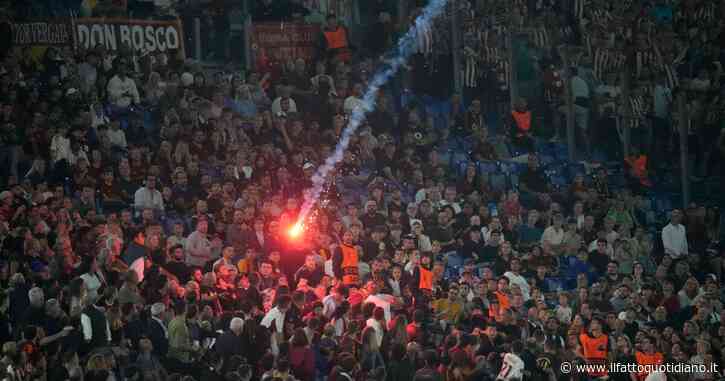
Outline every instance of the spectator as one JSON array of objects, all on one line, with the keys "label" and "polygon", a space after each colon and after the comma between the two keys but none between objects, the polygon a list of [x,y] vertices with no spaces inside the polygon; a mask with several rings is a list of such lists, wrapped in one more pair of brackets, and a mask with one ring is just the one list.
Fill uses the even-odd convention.
[{"label": "spectator", "polygon": [[156,176],[150,175],[146,178],[145,185],[137,190],[134,195],[134,206],[138,214],[142,209],[151,209],[156,213],[163,213],[164,209],[164,201],[160,191],[156,190],[156,184],[157,180]]},{"label": "spectator", "polygon": [[[678,362],[722,368],[720,224],[717,166],[721,163],[717,139],[723,108],[718,36],[721,9],[717,2],[570,2],[451,1],[429,24],[416,17],[426,10],[401,1],[264,1],[249,9],[254,21],[283,21],[281,32],[301,44],[297,21],[329,22],[315,40],[317,50],[309,57],[302,47],[268,49],[274,33],[255,41],[251,67],[212,68],[185,60],[178,48],[148,53],[133,43],[113,48],[111,41],[80,50],[56,44],[38,61],[27,44],[7,47],[0,68],[0,180],[0,342],[3,348],[2,373],[13,379],[131,379],[200,381],[221,379],[440,380],[519,378],[570,381],[604,374],[563,374],[559,364],[602,364],[604,359],[629,365]],[[89,11],[116,19],[181,15],[186,21],[201,17],[202,49],[213,39],[215,57],[226,57],[231,21],[245,18],[230,2],[143,2],[115,7],[105,0]],[[692,192],[685,218],[670,183],[684,166],[664,158],[677,157],[676,130],[683,120],[694,175],[710,174]],[[16,38],[62,12],[53,2],[14,2],[11,12],[0,6]],[[361,106],[370,85],[377,85],[374,108],[355,132],[346,131],[350,112]],[[550,129],[563,136],[563,116],[573,119],[579,142],[572,146],[541,137]],[[398,46],[415,54],[401,61],[381,51],[409,28],[414,39]],[[401,63],[401,74],[380,85],[374,73],[391,68]],[[611,372],[612,380],[663,376]],[[716,379],[723,375],[696,370],[693,378]],[[286,233],[299,220],[303,229],[294,240]],[[357,36],[381,36],[355,49]],[[568,149],[585,161],[569,162]],[[178,36],[191,41],[193,27]],[[144,28],[156,28],[158,21],[143,21]],[[516,143],[510,153],[506,134]]]},{"label": "spectator", "polygon": [[208,235],[209,224],[207,220],[201,219],[197,221],[196,230],[187,237],[187,244],[185,249],[187,253],[186,260],[186,264],[190,266],[203,267],[211,261],[217,258],[219,254],[218,252],[221,247],[220,242],[217,238],[210,239]]},{"label": "spectator", "polygon": [[118,70],[116,75],[111,78],[108,83],[107,88],[110,100],[116,111],[121,111],[127,109],[131,106],[140,104],[140,96],[134,80],[128,76],[127,69],[122,65]]},{"label": "spectator", "polygon": [[663,228],[662,233],[662,241],[666,255],[670,255],[673,259],[677,259],[687,255],[688,253],[688,245],[685,227],[682,224],[682,210],[676,209],[671,212],[670,223]]},{"label": "spectator", "polygon": [[96,305],[98,298],[92,298],[89,296],[88,298],[90,302],[81,315],[81,323],[83,336],[87,348],[86,353],[91,352],[91,351],[108,345],[111,341],[111,331],[109,323],[101,307]]}]

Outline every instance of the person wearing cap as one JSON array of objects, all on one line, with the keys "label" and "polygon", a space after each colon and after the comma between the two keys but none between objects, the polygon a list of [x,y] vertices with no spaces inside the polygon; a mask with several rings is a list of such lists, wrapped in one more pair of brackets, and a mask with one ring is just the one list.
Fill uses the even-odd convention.
[{"label": "person wearing cap", "polygon": [[312,163],[308,161],[303,164],[302,168],[305,178],[311,178],[313,174],[314,176],[315,170],[315,165]]},{"label": "person wearing cap", "polygon": [[424,233],[424,229],[422,221],[417,221],[411,224],[410,223],[411,229],[411,233],[415,238],[416,246],[422,251],[432,251],[432,243],[430,237]]}]

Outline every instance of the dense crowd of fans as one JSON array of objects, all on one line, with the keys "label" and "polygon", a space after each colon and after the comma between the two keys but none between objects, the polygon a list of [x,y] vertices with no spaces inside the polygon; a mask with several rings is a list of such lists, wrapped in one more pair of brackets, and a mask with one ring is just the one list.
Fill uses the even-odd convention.
[{"label": "dense crowd of fans", "polygon": [[[361,15],[346,8],[356,2],[261,0],[251,12],[260,21],[291,18],[324,23],[314,61],[257,62],[258,70],[208,73],[170,53],[137,57],[130,49],[75,51],[51,46],[40,61],[27,49],[3,45],[0,73],[0,156],[3,172],[0,199],[0,379],[12,381],[39,380],[362,380],[715,380],[723,378],[725,323],[721,318],[723,267],[719,210],[701,204],[665,212],[649,201],[659,174],[672,166],[678,120],[687,120],[697,175],[712,175],[725,158],[721,89],[721,21],[725,8],[713,1],[451,0],[444,15],[416,33],[416,49],[404,72],[385,87],[313,207],[299,235],[291,234],[317,168],[331,155],[378,64],[378,59],[413,22],[426,1],[411,2],[409,18],[404,20],[395,1],[366,0],[370,28],[353,33],[344,26]],[[569,84],[580,152],[589,161],[562,181],[551,174],[547,140],[564,139]],[[694,372],[572,370],[561,364],[604,364],[615,361],[622,364],[685,364],[705,366]],[[627,182],[612,181],[606,165],[590,160],[600,152],[625,165]],[[632,131],[631,155],[625,158],[618,148],[625,129]],[[673,97],[685,93],[687,119],[674,114]],[[453,95],[453,77],[459,75],[464,91]],[[460,47],[453,46],[452,33],[460,33]],[[453,73],[453,60],[461,61],[461,73]]]}]

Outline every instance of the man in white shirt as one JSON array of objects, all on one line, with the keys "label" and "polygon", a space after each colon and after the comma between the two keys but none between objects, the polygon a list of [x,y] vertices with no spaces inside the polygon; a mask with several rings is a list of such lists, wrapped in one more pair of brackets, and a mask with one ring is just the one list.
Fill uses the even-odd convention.
[{"label": "man in white shirt", "polygon": [[298,111],[296,103],[291,97],[291,89],[285,85],[280,88],[280,96],[278,97],[272,102],[271,109],[273,116],[278,116],[283,113],[287,115],[291,113],[297,113]]},{"label": "man in white shirt", "polygon": [[127,142],[126,137],[124,131],[120,129],[120,121],[113,121],[109,124],[109,128],[106,132],[106,135],[110,143],[111,147],[116,148],[123,150],[127,150]]},{"label": "man in white shirt", "polygon": [[496,379],[502,381],[520,381],[523,379],[524,361],[517,355],[523,351],[523,344],[519,341],[515,341],[512,345],[511,352],[504,354],[501,369]]},{"label": "man in white shirt", "polygon": [[351,95],[345,99],[343,107],[346,114],[350,115],[355,109],[363,106],[363,99],[362,101],[363,89],[362,84],[357,83],[353,86]]},{"label": "man in white shirt", "polygon": [[271,346],[272,352],[276,357],[279,353],[279,343],[284,342],[284,326],[286,313],[290,307],[291,303],[291,297],[288,295],[281,295],[277,301],[277,305],[268,312],[261,321],[260,325],[271,330]]},{"label": "man in white shirt", "polygon": [[127,68],[121,67],[116,75],[109,80],[107,87],[110,102],[116,107],[122,109],[127,108],[133,104],[140,104],[140,96],[135,83],[133,79],[127,76]]},{"label": "man in white shirt", "polygon": [[386,323],[389,323],[392,317],[391,312],[391,306],[396,302],[395,298],[391,295],[379,293],[377,285],[374,281],[368,281],[366,284],[365,289],[367,296],[364,300],[364,304],[372,303],[379,307],[383,309],[384,316],[383,316]]},{"label": "man in white shirt", "polygon": [[53,164],[61,160],[66,160],[70,163],[72,155],[70,144],[70,140],[68,137],[68,126],[62,123],[57,126],[56,134],[52,137],[50,149],[50,154],[51,160]]},{"label": "man in white shirt", "polygon": [[510,271],[505,272],[504,276],[509,279],[510,284],[515,284],[521,289],[522,295],[524,301],[528,301],[530,298],[530,288],[528,283],[525,277],[520,274],[521,266],[520,260],[517,258],[512,258],[510,261]]},{"label": "man in white shirt", "polygon": [[553,224],[545,229],[542,235],[541,240],[542,245],[547,241],[555,251],[560,249],[563,242],[565,236],[563,226],[563,216],[557,213],[553,217]]},{"label": "man in white shirt", "polygon": [[98,348],[107,345],[111,340],[111,333],[109,323],[101,307],[96,306],[97,297],[89,296],[92,303],[91,305],[85,308],[81,315],[81,324],[83,337],[90,349]]},{"label": "man in white shirt", "polygon": [[152,175],[149,175],[146,180],[145,186],[140,188],[135,192],[134,199],[134,206],[137,213],[139,213],[145,209],[153,209],[154,211],[163,212],[164,210],[164,203],[162,195],[156,188],[156,177]]},{"label": "man in white shirt", "polygon": [[664,227],[661,234],[664,249],[666,254],[670,255],[674,260],[684,256],[689,252],[685,226],[681,224],[683,216],[682,210],[674,209],[671,214],[671,220],[669,224]]}]

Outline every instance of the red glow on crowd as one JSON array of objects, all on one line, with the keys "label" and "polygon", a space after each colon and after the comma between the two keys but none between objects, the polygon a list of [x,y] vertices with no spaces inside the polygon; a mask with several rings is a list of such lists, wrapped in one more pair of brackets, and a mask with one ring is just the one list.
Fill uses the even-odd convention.
[{"label": "red glow on crowd", "polygon": [[297,221],[288,231],[288,235],[291,239],[295,240],[299,238],[301,235],[303,231],[303,225],[301,221]]}]

